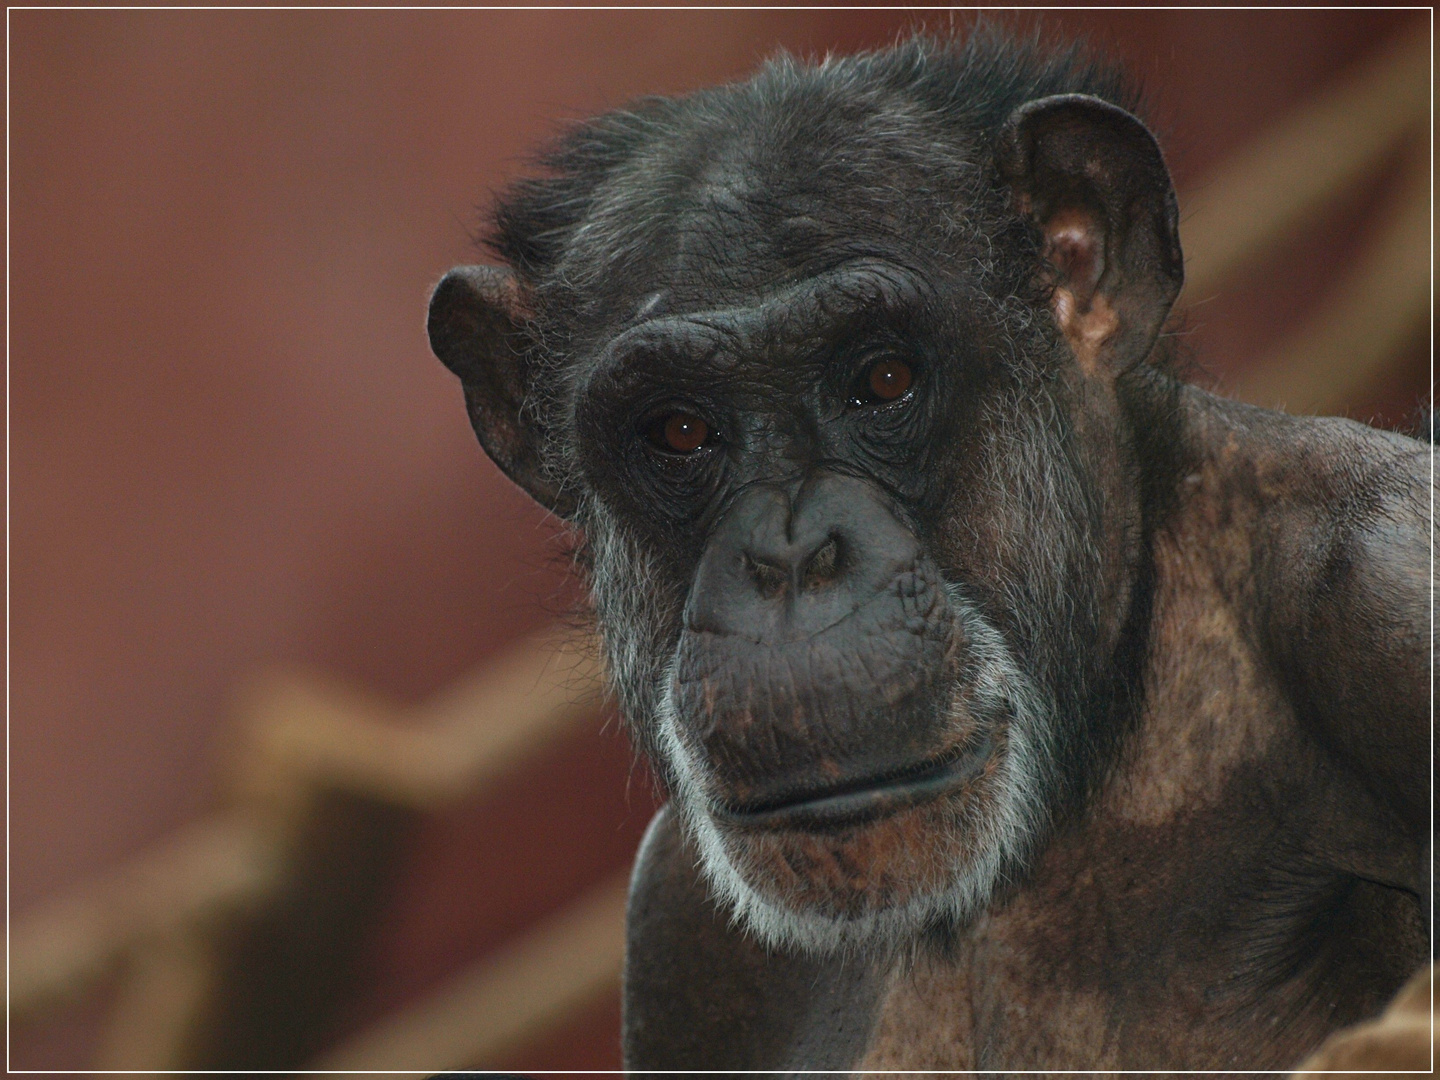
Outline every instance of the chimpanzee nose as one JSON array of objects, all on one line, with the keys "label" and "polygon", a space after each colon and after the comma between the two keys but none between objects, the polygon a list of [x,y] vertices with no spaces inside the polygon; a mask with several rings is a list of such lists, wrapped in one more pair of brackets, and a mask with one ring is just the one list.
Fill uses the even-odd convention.
[{"label": "chimpanzee nose", "polygon": [[741,495],[721,520],[702,557],[686,611],[687,629],[745,636],[757,642],[783,643],[815,635],[840,621],[913,566],[919,550],[915,537],[894,515],[882,493],[873,484],[852,477],[824,474],[807,482],[794,498],[777,486],[755,486]]},{"label": "chimpanzee nose", "polygon": [[820,537],[818,545],[786,543],[781,545],[757,543],[741,553],[742,564],[749,573],[762,597],[773,598],[781,596],[787,589],[796,595],[831,584],[839,573],[840,559],[840,537],[833,535]]}]

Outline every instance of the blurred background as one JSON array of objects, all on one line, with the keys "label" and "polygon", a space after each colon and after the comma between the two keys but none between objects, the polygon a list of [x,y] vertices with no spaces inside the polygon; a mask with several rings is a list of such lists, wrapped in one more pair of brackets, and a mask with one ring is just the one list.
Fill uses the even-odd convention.
[{"label": "blurred background", "polygon": [[[471,238],[491,197],[564,122],[628,100],[741,77],[778,48],[814,55],[883,45],[911,26],[964,29],[974,15],[875,11],[19,11],[10,11],[10,357],[9,1066],[18,1069],[136,1068],[616,1068],[622,879],[657,798],[596,689],[593,659],[563,628],[578,602],[558,528],[497,472],[474,443],[454,380],[429,353],[423,329],[427,290],[451,264],[478,260]],[[1142,80],[1181,195],[1188,265],[1182,328],[1197,382],[1253,401],[1395,425],[1411,417],[1430,389],[1429,13],[1422,11],[1187,11],[1046,13],[1045,34],[1086,34]],[[1036,17],[998,12],[989,18],[1028,29]]]}]

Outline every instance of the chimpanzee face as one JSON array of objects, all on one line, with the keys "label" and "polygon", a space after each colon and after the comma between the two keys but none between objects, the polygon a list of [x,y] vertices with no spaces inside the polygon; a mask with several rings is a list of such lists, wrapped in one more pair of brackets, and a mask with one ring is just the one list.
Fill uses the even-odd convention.
[{"label": "chimpanzee face", "polygon": [[1039,816],[1034,758],[1049,706],[965,588],[994,597],[992,582],[968,579],[949,532],[959,503],[936,478],[980,474],[993,432],[984,430],[986,408],[1003,396],[983,375],[999,361],[977,329],[966,335],[905,268],[870,257],[840,265],[732,308],[650,316],[613,339],[576,390],[576,458],[586,478],[595,530],[624,529],[629,542],[597,545],[597,576],[639,582],[671,598],[665,660],[653,716],[654,738],[717,885],[773,937],[821,942],[841,927],[852,937],[978,902],[1005,861],[1021,858]]},{"label": "chimpanzee face", "polygon": [[1000,876],[1020,873],[1052,812],[1087,781],[1103,739],[1085,723],[1131,603],[1133,497],[1114,432],[1115,382],[1147,354],[1180,281],[1172,191],[1154,142],[1134,117],[1096,99],[1063,95],[1021,105],[996,139],[940,138],[910,111],[873,123],[859,106],[770,139],[723,126],[689,172],[682,147],[654,145],[605,175],[549,278],[529,288],[502,270],[463,267],[445,278],[431,304],[434,349],[462,377],[480,440],[508,473],[584,530],[599,629],[625,713],[668,784],[716,890],[765,939],[823,949],[902,939],[939,920],[964,920],[986,902]]}]

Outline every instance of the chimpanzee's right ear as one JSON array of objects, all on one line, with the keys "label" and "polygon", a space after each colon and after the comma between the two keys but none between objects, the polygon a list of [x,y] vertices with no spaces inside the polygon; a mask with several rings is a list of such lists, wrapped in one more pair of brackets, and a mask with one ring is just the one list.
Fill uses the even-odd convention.
[{"label": "chimpanzee's right ear", "polygon": [[544,437],[538,419],[528,407],[533,341],[524,329],[526,314],[519,284],[510,269],[490,266],[463,266],[452,269],[436,286],[429,305],[427,328],[432,352],[461,379],[470,418],[481,445],[502,471],[545,507],[561,517],[571,517],[574,507],[543,470],[540,448]]},{"label": "chimpanzee's right ear", "polygon": [[1057,322],[1084,368],[1118,374],[1146,359],[1183,283],[1184,267],[1178,232],[1178,211],[1173,185],[1158,144],[1141,120],[1117,106],[1088,95],[1064,94],[1035,100],[1017,107],[1001,131],[998,143],[998,163],[1019,208],[1043,233],[1046,262],[1058,275],[1051,303]]}]

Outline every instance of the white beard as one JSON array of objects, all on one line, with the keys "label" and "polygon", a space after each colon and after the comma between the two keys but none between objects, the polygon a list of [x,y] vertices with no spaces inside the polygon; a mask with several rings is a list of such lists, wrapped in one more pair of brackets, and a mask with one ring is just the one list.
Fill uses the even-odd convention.
[{"label": "white beard", "polygon": [[946,885],[894,907],[872,911],[855,918],[838,918],[768,897],[747,881],[708,810],[704,775],[681,735],[674,704],[674,670],[667,672],[656,718],[660,750],[674,776],[674,808],[701,857],[701,868],[719,906],[732,912],[732,920],[768,946],[820,955],[847,954],[905,947],[932,925],[965,925],[985,909],[1003,876],[1023,870],[1047,821],[1041,793],[1051,751],[1049,703],[1037,684],[1019,668],[1002,636],[953,587],[949,590],[952,609],[970,646],[972,678],[965,688],[969,709],[1004,731],[995,751],[1001,758],[993,775],[992,796],[981,811],[963,822],[970,856],[940,870]]}]

